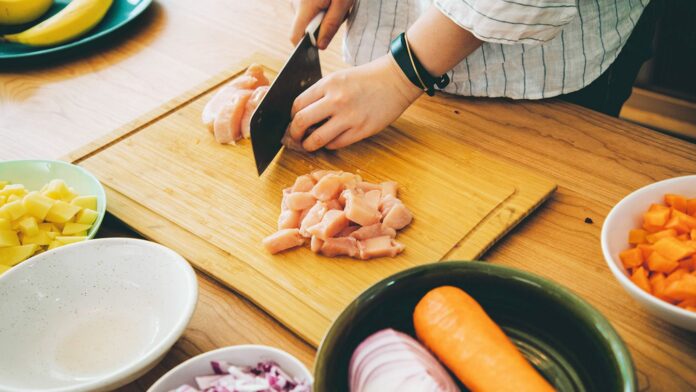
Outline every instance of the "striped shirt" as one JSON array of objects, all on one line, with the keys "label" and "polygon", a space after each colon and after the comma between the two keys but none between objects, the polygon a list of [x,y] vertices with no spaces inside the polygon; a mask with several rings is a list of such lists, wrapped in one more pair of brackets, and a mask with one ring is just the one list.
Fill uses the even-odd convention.
[{"label": "striped shirt", "polygon": [[[434,0],[435,6],[453,21],[482,40],[483,44],[450,72],[451,83],[443,90],[455,94],[469,96],[505,97],[516,99],[542,99],[579,90],[598,78],[614,61],[627,40],[649,0]],[[344,57],[347,62],[356,65],[368,62],[387,53],[390,41],[410,26],[432,3],[428,0],[357,0],[348,20],[348,29],[344,44]]]}]

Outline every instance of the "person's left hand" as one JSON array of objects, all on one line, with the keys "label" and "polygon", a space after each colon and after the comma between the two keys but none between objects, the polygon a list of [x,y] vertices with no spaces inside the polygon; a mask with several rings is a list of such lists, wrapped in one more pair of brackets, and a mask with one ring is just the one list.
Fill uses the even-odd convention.
[{"label": "person's left hand", "polygon": [[[423,92],[409,81],[389,54],[368,63],[357,67],[336,72],[323,78],[296,98],[292,110],[292,120],[288,129],[288,134],[295,142],[302,143],[303,148],[308,151],[314,151],[324,147],[331,149],[337,149],[347,146],[377,133],[397,119]],[[310,127],[326,120],[303,141],[305,134]]]}]

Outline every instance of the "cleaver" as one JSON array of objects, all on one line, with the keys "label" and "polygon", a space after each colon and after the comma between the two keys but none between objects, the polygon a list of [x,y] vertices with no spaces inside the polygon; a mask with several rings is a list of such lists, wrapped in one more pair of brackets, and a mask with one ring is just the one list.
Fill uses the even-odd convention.
[{"label": "cleaver", "polygon": [[316,35],[325,12],[319,12],[307,26],[304,36],[271,85],[265,96],[255,110],[250,121],[250,133],[252,148],[259,177],[274,159],[282,147],[281,140],[291,119],[291,109],[295,98],[312,85],[322,78],[318,49],[316,45]]}]

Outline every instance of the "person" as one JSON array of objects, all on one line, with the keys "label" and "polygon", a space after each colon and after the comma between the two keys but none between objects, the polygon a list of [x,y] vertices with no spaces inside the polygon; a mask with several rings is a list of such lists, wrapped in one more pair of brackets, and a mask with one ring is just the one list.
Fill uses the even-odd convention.
[{"label": "person", "polygon": [[[616,116],[630,94],[632,85],[641,65],[651,54],[651,44],[658,12],[649,0],[433,0],[334,0],[291,0],[295,12],[290,41],[296,43],[303,37],[305,28],[314,16],[325,10],[325,15],[318,32],[317,46],[324,50],[347,18],[347,29],[344,42],[344,60],[356,66],[325,76],[294,100],[288,135],[307,151],[342,148],[379,132],[395,120],[429,87],[421,79],[435,80],[444,92],[464,96],[538,100],[556,97]],[[394,51],[394,41],[407,47],[407,56]],[[404,31],[404,41],[398,41]]]}]

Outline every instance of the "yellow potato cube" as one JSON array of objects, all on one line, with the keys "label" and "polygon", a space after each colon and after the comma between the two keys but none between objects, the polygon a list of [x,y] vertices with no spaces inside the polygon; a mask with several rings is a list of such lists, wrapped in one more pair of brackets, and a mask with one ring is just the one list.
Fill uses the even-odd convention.
[{"label": "yellow potato cube", "polygon": [[71,201],[71,204],[76,205],[80,207],[89,209],[93,210],[97,210],[97,197],[93,195],[87,195],[85,196],[78,196]]},{"label": "yellow potato cube", "polygon": [[64,223],[57,222],[53,222],[52,225],[53,225],[55,229],[54,231],[58,233],[62,233],[62,230],[64,226]]},{"label": "yellow potato cube", "polygon": [[5,204],[7,200],[7,196],[3,195],[0,195],[0,207]]},{"label": "yellow potato cube", "polygon": [[64,226],[62,233],[64,235],[81,235],[78,233],[83,232],[85,232],[92,226],[88,224],[82,224],[70,222],[66,222]]},{"label": "yellow potato cube", "polygon": [[25,260],[30,257],[35,253],[39,246],[35,244],[29,244],[27,245],[15,246],[0,248],[0,264],[4,264],[6,265],[13,266]]},{"label": "yellow potato cube", "polygon": [[39,230],[38,225],[36,219],[32,216],[27,216],[22,218],[18,222],[18,229],[26,236],[34,236],[38,234]]},{"label": "yellow potato cube", "polygon": [[84,224],[88,224],[90,225],[94,223],[98,217],[98,213],[92,209],[86,208],[78,212],[75,218],[75,222],[78,223]]},{"label": "yellow potato cube", "polygon": [[55,237],[55,233],[52,233],[43,231],[39,231],[37,235],[31,236],[23,236],[21,240],[22,245],[33,244],[44,246],[45,245],[49,245],[53,238],[50,237],[49,234],[53,234]]},{"label": "yellow potato cube", "polygon": [[86,240],[88,238],[85,236],[56,236],[56,241],[58,241],[64,244],[70,244]]},{"label": "yellow potato cube", "polygon": [[2,190],[5,186],[9,184],[9,181],[4,181],[0,180],[0,190]]},{"label": "yellow potato cube", "polygon": [[48,212],[51,208],[55,202],[54,200],[41,194],[37,192],[31,192],[24,198],[23,202],[28,214],[34,217],[39,221],[43,221],[45,219]]},{"label": "yellow potato cube", "polygon": [[[20,245],[19,239],[17,233],[12,230],[0,230],[0,248],[16,246]],[[2,259],[0,257],[0,262]]]},{"label": "yellow potato cube", "polygon": [[27,192],[23,185],[21,184],[9,184],[11,185],[7,185],[0,190],[0,195],[4,195],[8,197],[11,195],[16,195],[20,197],[24,196]]},{"label": "yellow potato cube", "polygon": [[9,197],[7,197],[6,203],[13,202],[18,200],[22,200],[22,197],[19,196],[15,194],[11,194],[13,195],[9,195]]},{"label": "yellow potato cube", "polygon": [[48,237],[52,240],[55,240],[56,236],[61,233],[55,232],[45,232]]},{"label": "yellow potato cube", "polygon": [[77,195],[73,190],[69,188],[65,182],[61,179],[54,179],[47,184],[44,190],[42,190],[42,194],[55,200],[72,201]]},{"label": "yellow potato cube", "polygon": [[2,218],[0,218],[0,230],[11,230],[11,223],[8,219]]},{"label": "yellow potato cube", "polygon": [[5,272],[11,268],[9,265],[0,264],[0,275],[1,275]]},{"label": "yellow potato cube", "polygon": [[26,209],[23,204],[21,200],[16,201],[7,203],[1,207],[0,206],[0,211],[3,211],[12,221],[16,220],[27,213]]},{"label": "yellow potato cube", "polygon": [[47,250],[49,250],[65,245],[65,244],[59,241],[55,240],[52,240],[48,246]]},{"label": "yellow potato cube", "polygon": [[64,201],[58,200],[53,205],[48,212],[45,219],[46,221],[56,223],[64,223],[69,221],[80,211],[80,207],[72,205]]}]

